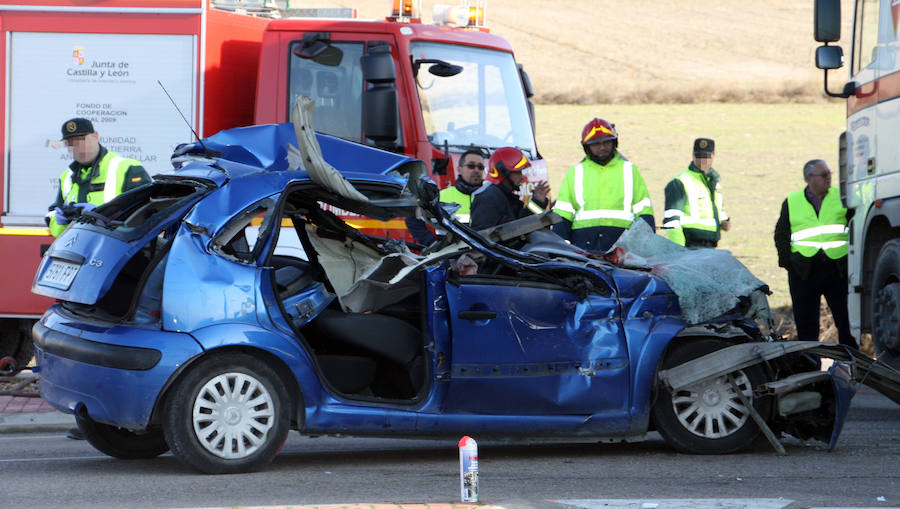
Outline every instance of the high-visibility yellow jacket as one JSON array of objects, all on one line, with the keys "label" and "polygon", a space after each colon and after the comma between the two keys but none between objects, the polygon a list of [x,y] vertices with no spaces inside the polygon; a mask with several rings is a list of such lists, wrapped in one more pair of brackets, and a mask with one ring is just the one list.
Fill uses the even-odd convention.
[{"label": "high-visibility yellow jacket", "polygon": [[[126,191],[151,182],[150,177],[139,161],[121,156],[102,147],[96,162],[89,167],[83,167],[75,161],[60,175],[60,186],[56,201],[51,206],[47,216],[50,233],[55,237],[64,231],[67,225],[59,225],[56,221],[55,208],[74,203],[89,203],[95,205],[100,205],[109,201]],[[80,172],[80,178],[75,178],[75,172]]]},{"label": "high-visibility yellow jacket", "polygon": [[723,200],[718,174],[711,168],[706,175],[691,163],[686,171],[682,172],[666,185],[665,191],[666,205],[662,227],[667,230],[668,239],[681,245],[691,245],[697,243],[717,243],[721,236],[720,231],[721,223],[729,219],[723,208]]},{"label": "high-visibility yellow jacket", "polygon": [[805,190],[800,190],[789,194],[787,199],[791,234],[790,241],[792,253],[797,253],[808,258],[814,257],[821,248],[827,257],[835,260],[848,255],[849,239],[847,224],[847,209],[843,207],[840,200],[839,191],[836,187],[831,187],[823,200],[818,214],[805,196]]},{"label": "high-visibility yellow jacket", "polygon": [[618,153],[605,165],[600,165],[586,158],[576,165],[568,169],[560,188],[554,210],[557,214],[570,221],[572,230],[601,226],[629,228],[637,216],[653,214],[651,201],[645,182],[636,165],[625,159]]}]

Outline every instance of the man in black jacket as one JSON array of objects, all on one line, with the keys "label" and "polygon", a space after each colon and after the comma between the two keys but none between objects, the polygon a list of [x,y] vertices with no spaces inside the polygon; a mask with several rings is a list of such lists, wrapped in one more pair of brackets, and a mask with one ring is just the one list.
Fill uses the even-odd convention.
[{"label": "man in black jacket", "polygon": [[826,162],[816,158],[804,164],[803,173],[807,185],[804,189],[791,193],[783,203],[780,216],[775,228],[774,241],[778,254],[779,266],[787,270],[793,313],[799,340],[817,341],[819,336],[819,313],[821,297],[824,296],[832,314],[841,344],[856,348],[857,344],[850,332],[847,302],[848,281],[847,276],[848,230],[849,212],[841,203],[838,189],[831,186],[831,171]]},{"label": "man in black jacket", "polygon": [[490,170],[489,177],[494,183],[475,196],[471,211],[471,227],[477,230],[484,229],[529,215],[543,212],[548,207],[550,186],[543,180],[535,186],[527,207],[516,193],[526,177],[521,172],[532,165],[520,150],[513,147],[504,147],[496,150],[490,158],[489,164]]}]

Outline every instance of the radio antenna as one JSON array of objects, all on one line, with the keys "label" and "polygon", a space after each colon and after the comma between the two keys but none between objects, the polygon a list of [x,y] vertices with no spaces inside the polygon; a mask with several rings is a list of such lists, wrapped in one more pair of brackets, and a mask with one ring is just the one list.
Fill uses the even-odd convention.
[{"label": "radio antenna", "polygon": [[180,115],[197,140],[197,141],[201,146],[206,154],[210,154],[210,152],[202,141],[198,134],[180,109],[175,102],[165,87],[158,79],[157,82],[164,92],[169,99],[173,106]]}]

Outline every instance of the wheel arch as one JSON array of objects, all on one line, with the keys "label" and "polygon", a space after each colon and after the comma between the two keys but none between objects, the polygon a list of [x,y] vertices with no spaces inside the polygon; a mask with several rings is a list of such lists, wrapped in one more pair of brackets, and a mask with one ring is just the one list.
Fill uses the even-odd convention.
[{"label": "wheel arch", "polygon": [[183,379],[190,370],[202,362],[232,353],[241,353],[253,356],[272,368],[283,382],[288,392],[288,402],[292,429],[300,430],[304,427],[305,413],[305,403],[303,391],[289,366],[282,359],[270,352],[262,349],[243,345],[230,345],[209,350],[188,360],[169,378],[157,397],[151,416],[150,423],[159,425],[162,420],[162,413],[168,399],[179,381]]},{"label": "wheel arch", "polygon": [[879,208],[872,206],[869,210],[864,225],[865,235],[862,248],[862,271],[859,284],[854,290],[860,293],[860,315],[861,328],[863,332],[871,332],[871,316],[872,304],[870,292],[865,290],[871,288],[877,258],[884,244],[893,239],[900,238],[900,198],[884,200]]}]

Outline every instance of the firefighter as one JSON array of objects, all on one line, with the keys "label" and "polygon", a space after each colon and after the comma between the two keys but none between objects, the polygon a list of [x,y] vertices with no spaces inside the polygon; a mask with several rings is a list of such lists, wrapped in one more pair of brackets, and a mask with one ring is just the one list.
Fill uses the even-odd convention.
[{"label": "firefighter", "polygon": [[688,168],[669,182],[665,188],[665,210],[662,228],[666,229],[668,238],[674,242],[689,248],[715,248],[721,237],[721,231],[728,231],[730,227],[729,217],[722,207],[722,198],[719,174],[712,167],[715,156],[715,141],[708,138],[696,138],[693,147],[693,159]]},{"label": "firefighter", "polygon": [[607,251],[623,232],[631,226],[637,216],[654,228],[655,226],[651,201],[645,182],[636,165],[627,160],[617,149],[618,135],[614,125],[601,118],[594,118],[583,127],[581,142],[585,155],[582,161],[568,169],[561,185],[554,209],[565,220],[553,226],[553,231],[580,248],[593,251]]},{"label": "firefighter", "polygon": [[83,212],[109,201],[121,193],[151,182],[149,175],[138,161],[126,158],[109,151],[99,143],[99,137],[90,120],[83,118],[74,118],[65,122],[61,129],[63,140],[74,160],[60,176],[60,184],[56,199],[50,207],[45,220],[54,238],[63,232],[69,222]]},{"label": "firefighter", "polygon": [[533,214],[543,213],[548,207],[550,187],[545,181],[539,182],[534,188],[531,198],[526,206],[516,193],[527,178],[521,172],[532,165],[521,151],[513,147],[504,147],[496,150],[489,159],[489,178],[493,183],[475,196],[471,211],[471,227],[477,230],[487,228]]},{"label": "firefighter", "polygon": [[798,340],[818,341],[820,325],[820,300],[824,296],[833,317],[840,343],[856,348],[856,340],[851,336],[848,315],[848,299],[847,260],[849,236],[847,227],[851,213],[842,205],[838,188],[831,186],[831,171],[826,162],[817,158],[806,163],[802,172],[807,185],[804,189],[791,193],[783,203],[780,215],[775,227],[774,240],[778,255],[778,264],[787,270],[789,287]]}]

